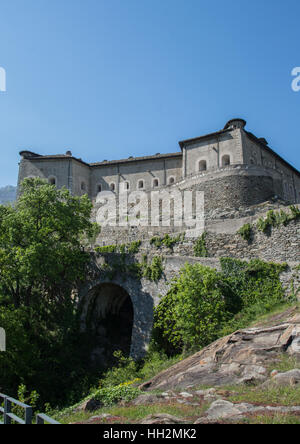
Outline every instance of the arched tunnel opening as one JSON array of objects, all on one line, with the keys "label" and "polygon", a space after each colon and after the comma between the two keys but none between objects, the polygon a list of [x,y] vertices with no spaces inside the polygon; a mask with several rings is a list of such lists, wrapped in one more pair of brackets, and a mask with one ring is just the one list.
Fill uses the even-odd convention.
[{"label": "arched tunnel opening", "polygon": [[115,363],[114,352],[120,350],[125,357],[130,355],[131,342],[134,314],[133,305],[129,294],[121,287],[117,285],[109,283],[99,285],[90,291],[92,293],[88,310],[87,323],[88,328],[92,333],[95,345],[91,358],[93,363],[98,367],[107,368]]}]

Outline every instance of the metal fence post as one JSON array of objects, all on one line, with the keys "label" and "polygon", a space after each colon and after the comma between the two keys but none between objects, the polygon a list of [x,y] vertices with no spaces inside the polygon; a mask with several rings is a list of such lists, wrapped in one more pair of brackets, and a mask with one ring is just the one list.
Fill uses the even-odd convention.
[{"label": "metal fence post", "polygon": [[26,407],[25,410],[25,424],[31,424],[32,422],[32,407]]},{"label": "metal fence post", "polygon": [[6,414],[11,413],[11,401],[7,398],[5,398],[4,415],[4,424],[11,424],[11,418]]}]

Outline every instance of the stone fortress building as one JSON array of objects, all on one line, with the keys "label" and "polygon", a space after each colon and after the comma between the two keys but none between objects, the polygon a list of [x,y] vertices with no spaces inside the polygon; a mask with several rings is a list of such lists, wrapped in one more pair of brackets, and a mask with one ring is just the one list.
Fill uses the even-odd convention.
[{"label": "stone fortress building", "polygon": [[194,188],[205,192],[206,210],[210,210],[255,205],[268,200],[276,196],[281,199],[291,203],[300,203],[300,172],[282,158],[268,146],[268,142],[263,138],[258,138],[245,129],[246,121],[237,118],[229,121],[222,130],[213,133],[179,142],[180,151],[168,154],[162,154],[118,160],[105,160],[95,163],[88,163],[79,158],[74,157],[69,150],[63,155],[41,155],[25,150],[20,152],[22,159],[20,163],[18,185],[25,177],[42,177],[59,187],[65,186],[75,195],[87,194],[94,202],[99,191],[110,190],[118,194],[121,188],[131,191],[142,190],[146,191],[166,189],[170,189],[175,186],[182,190]]},{"label": "stone fortress building", "polygon": [[[117,254],[92,254],[93,260],[92,274],[86,276],[86,281],[79,292],[82,328],[93,324],[98,344],[93,353],[94,359],[102,362],[109,358],[106,354],[119,349],[136,358],[144,356],[151,337],[154,307],[159,303],[161,296],[168,292],[170,284],[187,262],[191,264],[199,263],[220,270],[220,257],[231,257],[246,260],[257,258],[269,261],[287,262],[289,269],[280,276],[287,289],[291,288],[291,283],[300,286],[300,237],[299,218],[290,222],[287,226],[283,224],[266,234],[260,231],[256,225],[258,218],[265,217],[269,210],[288,210],[288,204],[300,204],[300,172],[271,149],[265,139],[256,137],[245,129],[246,123],[243,119],[233,119],[226,124],[224,129],[211,134],[180,142],[180,151],[175,153],[92,163],[73,157],[71,152],[61,155],[41,155],[28,151],[21,151],[21,157],[18,186],[27,177],[41,177],[60,188],[65,186],[75,195],[88,194],[94,203],[94,215],[97,209],[96,196],[102,191],[113,191],[117,199],[120,191],[174,191],[204,191],[205,213],[205,255],[200,257],[195,254],[195,236],[187,237],[183,227],[152,226],[142,227],[103,227],[96,245],[123,245],[137,240],[141,241],[140,250],[133,258],[129,253],[125,259],[131,265],[133,260],[141,263],[145,254],[149,265],[154,257],[160,256],[163,262],[163,273],[157,281],[151,281],[145,277],[137,278],[121,270]],[[180,231],[179,241],[171,248],[166,246],[158,247],[151,242],[154,237]],[[251,224],[251,239],[246,240],[237,231],[246,224]],[[114,270],[113,276],[108,275],[106,265]]]}]

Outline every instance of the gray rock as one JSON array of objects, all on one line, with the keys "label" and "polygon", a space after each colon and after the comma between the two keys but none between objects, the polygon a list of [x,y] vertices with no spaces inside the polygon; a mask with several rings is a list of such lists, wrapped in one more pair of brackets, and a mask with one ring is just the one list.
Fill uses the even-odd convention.
[{"label": "gray rock", "polygon": [[300,385],[300,369],[296,369],[283,373],[276,373],[272,372],[273,377],[262,385],[263,388],[267,388],[277,386],[295,386]]},{"label": "gray rock", "polygon": [[206,411],[206,417],[209,419],[223,419],[238,416],[243,413],[247,412],[252,409],[252,405],[246,404],[234,404],[228,401],[222,400],[217,400],[211,404],[210,408]]},{"label": "gray rock", "polygon": [[145,405],[152,404],[158,402],[159,402],[160,398],[156,395],[148,394],[143,394],[139,396],[133,401],[133,404],[136,406],[141,405]]},{"label": "gray rock", "polygon": [[139,422],[142,424],[184,424],[188,422],[182,419],[168,414],[162,413],[157,413],[159,414],[148,415],[148,416]]},{"label": "gray rock", "polygon": [[[300,314],[290,309],[286,313],[280,314],[280,318],[270,319],[270,326],[263,326],[240,330],[209,345],[199,352],[178,363],[157,375],[151,380],[140,386],[141,390],[168,389],[194,387],[199,385],[219,387],[223,385],[228,385],[263,382],[269,378],[266,368],[272,360],[276,361],[285,351],[295,357],[300,356],[300,347],[298,343],[300,339]],[[279,322],[275,326],[274,322]]]},{"label": "gray rock", "polygon": [[84,411],[89,412],[97,410],[101,408],[102,407],[102,403],[98,400],[93,398],[90,399],[85,401],[76,408],[76,411]]},{"label": "gray rock", "polygon": [[179,395],[184,398],[191,398],[194,396],[192,394],[185,392],[181,392]]}]

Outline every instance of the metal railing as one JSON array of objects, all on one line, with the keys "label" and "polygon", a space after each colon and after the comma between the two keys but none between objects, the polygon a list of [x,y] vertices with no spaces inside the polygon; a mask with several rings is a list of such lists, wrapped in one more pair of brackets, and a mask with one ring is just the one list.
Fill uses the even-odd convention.
[{"label": "metal railing", "polygon": [[55,420],[44,414],[37,414],[36,417],[36,424],[46,424],[44,423],[53,424],[60,424],[59,422]]},{"label": "metal railing", "polygon": [[[33,412],[32,407],[6,395],[0,393],[0,412],[0,416],[3,416],[3,423],[0,419],[0,424],[10,424],[14,423],[21,424],[32,424]],[[52,424],[60,424],[48,416],[44,414],[37,414],[36,419],[36,424],[43,424],[47,423]],[[18,416],[12,412],[12,407],[15,406],[20,407],[24,412],[24,419]],[[3,408],[1,405],[3,403]]]}]

